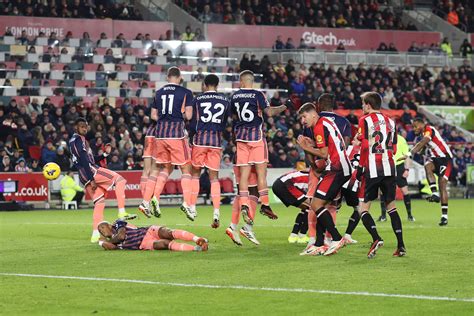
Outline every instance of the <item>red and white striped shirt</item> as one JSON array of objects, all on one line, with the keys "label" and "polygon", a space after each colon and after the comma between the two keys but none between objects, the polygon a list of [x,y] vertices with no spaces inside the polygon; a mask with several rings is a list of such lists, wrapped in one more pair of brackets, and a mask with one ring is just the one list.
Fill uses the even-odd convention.
[{"label": "red and white striped shirt", "polygon": [[359,121],[359,132],[362,144],[360,165],[364,167],[364,171],[371,178],[383,177],[396,175],[394,156],[396,152],[397,135],[394,121],[385,115],[379,112],[375,112],[361,117]]},{"label": "red and white striped shirt", "polygon": [[449,147],[441,136],[441,134],[432,126],[426,124],[423,134],[424,137],[428,137],[430,140],[428,144],[430,149],[431,157],[436,158],[444,158],[446,157],[453,158],[453,156],[449,148]]},{"label": "red and white striped shirt", "polygon": [[328,155],[326,171],[343,172],[344,176],[347,176],[351,174],[351,168],[349,160],[346,153],[344,141],[339,130],[333,121],[325,117],[320,117],[314,128],[314,135],[317,149],[318,148],[328,147]]}]

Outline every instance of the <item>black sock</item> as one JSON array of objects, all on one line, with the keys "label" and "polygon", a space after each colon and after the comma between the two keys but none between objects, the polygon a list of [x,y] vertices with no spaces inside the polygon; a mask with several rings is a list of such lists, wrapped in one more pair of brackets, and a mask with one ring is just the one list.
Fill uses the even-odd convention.
[{"label": "black sock", "polygon": [[326,208],[322,207],[317,212],[317,217],[318,223],[321,222],[321,224],[331,235],[333,239],[333,241],[337,241],[341,240],[342,237],[336,228],[333,220],[329,212]]},{"label": "black sock", "polygon": [[395,207],[388,212],[389,216],[390,215],[392,227],[397,239],[399,249],[400,247],[404,247],[403,237],[402,230],[402,225],[400,217]]},{"label": "black sock", "polygon": [[387,211],[386,206],[385,199],[383,195],[383,193],[380,197],[381,212],[381,216],[384,217],[386,217],[386,213]]},{"label": "black sock", "polygon": [[412,216],[411,209],[411,197],[408,193],[407,195],[404,195],[403,200],[404,198],[404,202],[407,212],[408,216]]},{"label": "black sock", "polygon": [[307,213],[306,211],[302,211],[301,214],[302,214],[301,218],[300,227],[300,233],[302,234],[306,234],[308,230],[308,218]]},{"label": "black sock", "polygon": [[350,218],[348,222],[348,225],[345,233],[351,235],[357,226],[360,220],[360,216],[358,211],[359,210],[355,209]]},{"label": "black sock", "polygon": [[432,194],[434,194],[438,192],[437,190],[436,183],[434,182],[429,182],[429,185],[432,192]]},{"label": "black sock", "polygon": [[376,240],[381,240],[381,238],[378,233],[376,227],[375,223],[371,215],[366,211],[364,213],[363,211],[360,217],[365,227],[372,237],[374,242]]},{"label": "black sock", "polygon": [[325,230],[320,221],[318,219],[316,227],[316,239],[315,246],[318,247],[323,246],[324,244]]},{"label": "black sock", "polygon": [[441,204],[442,215],[448,215],[448,206],[447,202],[446,204],[442,203],[444,204]]},{"label": "black sock", "polygon": [[292,231],[293,234],[298,234],[298,233],[300,230],[301,217],[301,213],[299,213],[296,218],[295,221]]}]

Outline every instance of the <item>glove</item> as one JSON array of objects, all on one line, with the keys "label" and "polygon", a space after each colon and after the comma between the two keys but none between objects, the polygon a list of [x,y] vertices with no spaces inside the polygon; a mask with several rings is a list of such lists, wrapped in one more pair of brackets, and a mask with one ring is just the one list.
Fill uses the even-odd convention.
[{"label": "glove", "polygon": [[357,166],[356,169],[356,179],[359,181],[361,181],[361,179],[363,175],[363,167],[359,166]]},{"label": "glove", "polygon": [[287,109],[293,110],[294,109],[295,109],[294,105],[291,99],[289,98],[288,98],[285,103],[284,105],[286,105]]}]

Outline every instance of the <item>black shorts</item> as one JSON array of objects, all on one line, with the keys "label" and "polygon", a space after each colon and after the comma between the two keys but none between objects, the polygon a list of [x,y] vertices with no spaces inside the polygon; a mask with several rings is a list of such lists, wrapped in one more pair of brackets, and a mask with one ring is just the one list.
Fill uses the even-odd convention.
[{"label": "black shorts", "polygon": [[405,165],[406,164],[402,163],[396,166],[396,168],[397,177],[396,178],[396,185],[400,188],[404,187],[408,185],[407,178],[403,177],[403,173],[405,172]]},{"label": "black shorts", "polygon": [[355,207],[359,205],[359,202],[358,193],[354,191],[350,190],[346,188],[342,188],[341,191],[341,196],[344,197],[346,204],[351,207]]},{"label": "black shorts", "polygon": [[396,194],[396,176],[390,176],[371,178],[363,176],[361,182],[359,192],[359,200],[366,203],[377,199],[379,195],[379,189],[381,190],[384,200],[387,204],[395,200]]},{"label": "black shorts", "polygon": [[325,201],[333,201],[338,195],[344,183],[345,183],[350,179],[350,175],[344,176],[343,172],[325,171],[321,176],[320,180],[316,188],[315,192],[314,197],[321,199]]},{"label": "black shorts", "polygon": [[451,175],[452,171],[452,159],[448,157],[443,157],[445,158],[432,158],[432,161],[434,165],[434,173],[440,177],[444,177],[447,181]]},{"label": "black shorts", "polygon": [[274,194],[284,203],[286,207],[291,206],[299,207],[307,198],[306,196],[306,192],[295,186],[289,186],[279,179],[277,179],[273,184],[272,189]]}]

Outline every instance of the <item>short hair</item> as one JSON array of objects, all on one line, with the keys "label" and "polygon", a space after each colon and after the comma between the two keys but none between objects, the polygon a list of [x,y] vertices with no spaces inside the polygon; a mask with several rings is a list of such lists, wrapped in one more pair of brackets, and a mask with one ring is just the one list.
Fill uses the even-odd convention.
[{"label": "short hair", "polygon": [[181,73],[179,68],[174,66],[172,67],[170,67],[167,72],[167,77],[177,77],[177,78],[181,76]]},{"label": "short hair", "polygon": [[204,82],[205,86],[210,86],[217,87],[219,83],[219,77],[214,74],[209,74],[204,78]]},{"label": "short hair", "polygon": [[375,110],[379,110],[381,107],[382,101],[382,97],[376,92],[366,92],[361,95],[361,97],[363,102],[368,104]]},{"label": "short hair", "polygon": [[334,109],[335,101],[335,95],[327,93],[322,93],[318,99],[318,103],[320,107],[320,109],[324,111],[328,110],[332,110]]},{"label": "short hair", "polygon": [[76,119],[74,123],[74,125],[78,125],[79,123],[83,122],[87,124],[88,123],[86,119],[84,117],[80,117]]},{"label": "short hair", "polygon": [[423,118],[421,117],[415,117],[412,122],[412,123],[416,123],[415,122],[424,124],[425,122]]},{"label": "short hair", "polygon": [[308,102],[304,104],[299,108],[298,113],[300,115],[304,113],[310,112],[313,111],[317,112],[315,104],[311,103],[312,102]]},{"label": "short hair", "polygon": [[240,73],[239,78],[242,79],[245,77],[251,76],[252,81],[254,77],[254,73],[252,71],[248,70],[245,70]]}]

